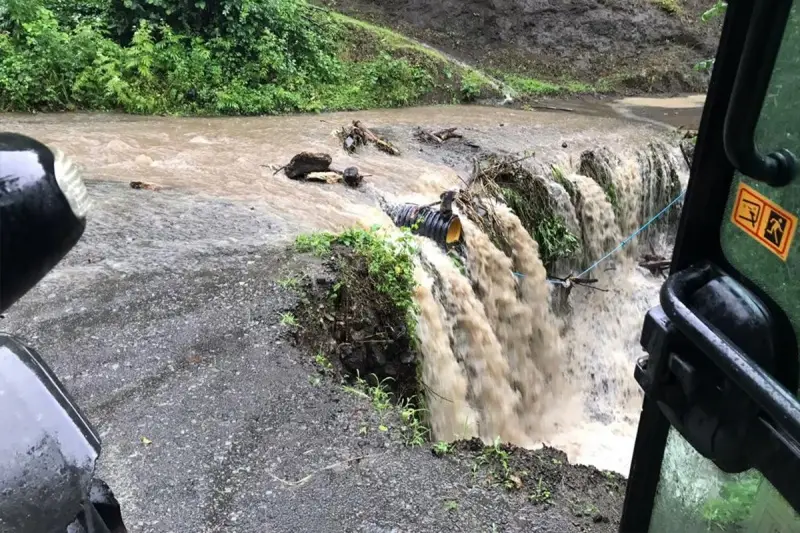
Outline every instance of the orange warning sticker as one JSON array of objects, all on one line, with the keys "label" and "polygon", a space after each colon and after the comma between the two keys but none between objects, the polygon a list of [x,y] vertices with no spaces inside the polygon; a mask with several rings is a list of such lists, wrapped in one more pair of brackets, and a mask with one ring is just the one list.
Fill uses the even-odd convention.
[{"label": "orange warning sticker", "polygon": [[740,183],[732,216],[732,222],[773,253],[785,261],[789,253],[798,220],[796,216],[783,209],[744,183]]}]

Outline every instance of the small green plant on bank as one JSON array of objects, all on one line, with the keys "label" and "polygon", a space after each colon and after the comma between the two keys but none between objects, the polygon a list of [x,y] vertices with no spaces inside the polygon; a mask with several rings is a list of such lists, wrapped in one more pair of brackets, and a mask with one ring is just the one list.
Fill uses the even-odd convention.
[{"label": "small green plant on bank", "polygon": [[663,11],[669,14],[676,15],[681,14],[683,11],[682,7],[677,0],[653,0],[656,6]]},{"label": "small green plant on bank", "polygon": [[[534,237],[539,244],[540,248],[543,264],[550,265],[559,259],[572,257],[576,256],[581,248],[580,242],[576,236],[569,231],[563,218],[559,214],[544,220],[534,229]],[[541,253],[543,249],[545,253]]]},{"label": "small green plant on bank", "polygon": [[471,102],[476,100],[481,97],[482,89],[486,86],[487,82],[486,77],[477,72],[470,70],[463,74],[461,81],[461,94],[465,102]]},{"label": "small green plant on bank", "polygon": [[543,264],[547,267],[551,266],[557,260],[576,256],[580,249],[580,242],[576,236],[569,231],[562,216],[555,213],[548,192],[544,191],[540,192],[537,197],[532,199],[524,197],[514,189],[504,186],[501,190],[505,202],[520,219],[523,224],[539,245],[539,254]]},{"label": "small green plant on bank", "polygon": [[447,511],[457,511],[459,508],[459,504],[457,501],[453,500],[447,500],[444,502],[444,506]]},{"label": "small green plant on bank", "polygon": [[333,372],[333,365],[330,360],[326,357],[324,353],[318,352],[315,356],[315,363],[321,368],[324,373],[329,373]]},{"label": "small green plant on bank", "polygon": [[432,447],[433,453],[437,456],[442,456],[449,455],[452,451],[452,447],[450,443],[443,441],[437,441]]},{"label": "small green plant on bank", "polygon": [[615,213],[619,217],[619,201],[617,193],[616,188],[613,182],[609,181],[604,188],[603,187],[606,197],[613,208]]},{"label": "small green plant on bank", "polygon": [[292,276],[286,276],[286,277],[279,279],[277,282],[279,286],[285,289],[296,289],[299,285],[299,278]]},{"label": "small green plant on bank", "polygon": [[280,324],[293,327],[297,325],[297,320],[293,313],[288,312],[280,314]]},{"label": "small green plant on bank", "polygon": [[[722,0],[716,0],[713,6],[704,12],[701,16],[701,21],[705,23],[724,14],[726,12],[728,4]],[[699,62],[694,65],[694,70],[699,71],[707,71],[711,70],[714,64],[714,59],[710,58]]]},{"label": "small green plant on bank", "polygon": [[540,477],[538,481],[533,490],[529,496],[529,500],[536,504],[541,504],[548,503],[551,498],[551,493],[547,486],[544,483],[542,478]]},{"label": "small green plant on bank", "polygon": [[406,445],[411,447],[424,445],[428,440],[430,430],[424,423],[422,416],[424,409],[416,407],[413,398],[409,398],[396,403],[389,388],[390,377],[378,382],[374,374],[369,381],[357,375],[354,385],[344,387],[345,391],[370,401],[379,416],[380,424],[378,430],[386,433],[389,429],[386,420],[387,415],[394,413],[398,416],[400,423],[400,430]]},{"label": "small green plant on bank", "polygon": [[373,375],[370,380],[377,383],[373,386],[365,379],[359,376],[356,377],[354,386],[344,386],[345,391],[364,398],[370,400],[373,406],[382,418],[385,413],[393,406],[388,385],[390,377],[378,382],[376,377]]},{"label": "small green plant on bank", "polygon": [[429,440],[430,430],[423,421],[424,409],[415,407],[414,398],[410,398],[403,401],[399,406],[401,423],[401,432],[403,433],[406,444],[411,447],[422,446]]},{"label": "small green plant on bank", "polygon": [[447,254],[456,268],[458,269],[461,274],[466,276],[467,272],[466,271],[466,267],[462,258],[453,250],[448,250]]},{"label": "small green plant on bank", "polygon": [[317,232],[315,233],[298,235],[295,240],[295,247],[297,251],[305,253],[311,253],[318,257],[322,257],[330,253],[331,244],[337,237],[329,232]]},{"label": "small green plant on bank", "polygon": [[599,514],[599,508],[595,504],[591,503],[584,502],[584,503],[573,504],[573,514],[578,517],[591,517],[595,516]]},{"label": "small green plant on bank", "polygon": [[485,447],[483,451],[476,459],[473,465],[473,475],[476,475],[481,467],[487,468],[492,481],[503,486],[509,490],[518,489],[521,485],[521,479],[511,471],[509,462],[510,458],[509,452],[505,450],[499,437],[494,439],[492,446]]}]

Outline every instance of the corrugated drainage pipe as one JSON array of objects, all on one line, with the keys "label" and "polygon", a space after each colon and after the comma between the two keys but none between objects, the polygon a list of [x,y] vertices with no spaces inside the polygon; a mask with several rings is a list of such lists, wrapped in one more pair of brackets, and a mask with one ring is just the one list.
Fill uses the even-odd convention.
[{"label": "corrugated drainage pipe", "polygon": [[412,204],[402,204],[393,209],[392,217],[395,224],[400,227],[408,227],[412,228],[416,225],[415,233],[433,240],[441,245],[453,244],[461,240],[462,233],[462,226],[458,215],[450,214],[444,214],[434,208]]}]

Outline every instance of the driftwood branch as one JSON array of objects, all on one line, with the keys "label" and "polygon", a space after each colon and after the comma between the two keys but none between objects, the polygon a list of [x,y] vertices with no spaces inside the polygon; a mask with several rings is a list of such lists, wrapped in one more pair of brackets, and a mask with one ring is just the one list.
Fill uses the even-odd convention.
[{"label": "driftwood branch", "polygon": [[656,274],[661,273],[665,271],[669,268],[671,264],[671,260],[665,260],[646,261],[638,263],[640,264],[638,265],[649,270],[652,274]]},{"label": "driftwood branch", "polygon": [[463,135],[456,133],[457,127],[451,127],[435,132],[430,132],[420,129],[417,130],[416,135],[417,139],[426,142],[434,144],[441,144],[445,141],[451,139],[462,139]]},{"label": "driftwood branch", "polygon": [[338,133],[339,138],[341,139],[345,150],[350,153],[355,152],[358,147],[370,144],[375,145],[379,150],[391,155],[400,155],[400,151],[388,141],[378,136],[368,128],[361,122],[356,120],[349,126],[343,127]]}]

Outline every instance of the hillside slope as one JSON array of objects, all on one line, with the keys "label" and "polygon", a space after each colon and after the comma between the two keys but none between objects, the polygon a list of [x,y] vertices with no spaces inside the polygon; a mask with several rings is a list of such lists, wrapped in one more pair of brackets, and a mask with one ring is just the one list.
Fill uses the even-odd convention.
[{"label": "hillside slope", "polygon": [[708,75],[692,70],[694,63],[713,56],[721,22],[702,23],[699,15],[713,4],[708,0],[436,0],[324,0],[327,6],[347,14],[391,27],[422,40],[472,64],[501,73],[509,73],[557,82],[575,81],[631,92],[672,92],[704,90]]}]

